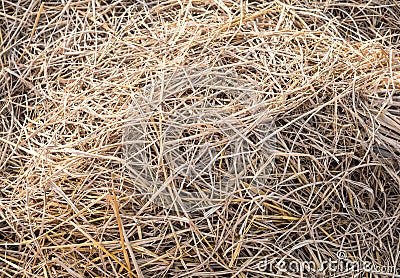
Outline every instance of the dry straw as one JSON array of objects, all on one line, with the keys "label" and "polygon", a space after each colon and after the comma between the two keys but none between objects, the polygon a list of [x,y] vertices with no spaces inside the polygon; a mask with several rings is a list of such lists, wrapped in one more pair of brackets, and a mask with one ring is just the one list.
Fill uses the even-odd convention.
[{"label": "dry straw", "polygon": [[123,139],[126,166],[132,180],[143,194],[147,194],[150,200],[163,207],[185,212],[212,210],[235,192],[245,186],[254,190],[259,194],[258,189],[264,188],[272,168],[276,146],[274,132],[276,128],[269,114],[268,106],[264,105],[265,94],[254,89],[237,75],[230,72],[214,72],[207,69],[191,68],[176,71],[145,87],[139,97],[134,97],[135,101],[129,113]]},{"label": "dry straw", "polygon": [[[195,1],[72,1],[2,1],[0,9],[0,277],[290,277],[301,273],[279,273],[276,266],[260,268],[260,263],[282,259],[313,262],[318,266],[342,250],[353,260],[370,261],[373,265],[399,268],[400,236],[400,49],[400,5],[396,0],[370,1]],[[325,269],[316,273],[322,277],[366,276],[365,271],[331,272]],[[209,74],[223,76],[209,86],[189,87]],[[202,201],[179,202],[176,193],[184,189]],[[158,188],[166,183],[174,194],[162,204]],[[263,137],[271,139],[273,148],[263,149]],[[265,121],[274,125],[265,135]],[[176,73],[186,81],[176,83]],[[124,143],[134,141],[133,149]],[[138,127],[131,137],[132,126]]]}]

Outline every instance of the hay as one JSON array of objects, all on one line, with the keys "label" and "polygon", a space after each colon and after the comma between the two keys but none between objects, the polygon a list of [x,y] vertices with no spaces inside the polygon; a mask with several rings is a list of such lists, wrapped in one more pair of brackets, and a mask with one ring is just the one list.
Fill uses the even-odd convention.
[{"label": "hay", "polygon": [[[314,274],[323,277],[367,276],[367,269],[335,271],[323,267],[325,261],[346,257],[353,262],[369,262],[374,266],[399,268],[400,168],[400,4],[396,1],[277,1],[271,2],[195,1],[158,1],[133,4],[128,1],[77,1],[43,2],[22,0],[17,3],[2,0],[0,10],[0,112],[0,277],[287,277],[304,275],[294,269],[283,270],[279,262],[312,262],[316,267]],[[380,271],[393,275],[394,269]]]},{"label": "hay", "polygon": [[166,84],[160,81],[147,87],[138,98],[128,114],[129,121],[125,128],[123,142],[126,166],[138,188],[153,201],[166,208],[172,207],[176,210],[185,212],[199,210],[203,211],[225,200],[243,184],[256,190],[264,187],[268,180],[268,176],[273,166],[275,143],[273,119],[268,118],[269,110],[263,103],[264,94],[240,82],[239,76],[223,72],[210,72],[204,69],[185,69],[166,77]]}]

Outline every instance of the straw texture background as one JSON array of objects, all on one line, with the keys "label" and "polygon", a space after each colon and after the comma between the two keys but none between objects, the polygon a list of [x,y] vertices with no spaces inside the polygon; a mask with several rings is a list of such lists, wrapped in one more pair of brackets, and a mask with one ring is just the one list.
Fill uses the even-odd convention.
[{"label": "straw texture background", "polygon": [[[9,1],[1,0],[0,8],[0,277],[292,277],[301,273],[280,273],[276,267],[259,268],[261,262],[277,260],[312,261],[318,266],[341,251],[355,260],[371,261],[374,265],[399,267],[400,236],[400,6],[397,0],[367,1],[322,1],[312,0],[258,1],[198,0],[144,1]],[[274,151],[263,157],[258,151],[247,157],[245,150],[237,151],[241,158],[240,168],[247,178],[235,180],[235,187],[221,198],[210,203],[202,203],[193,211],[168,203],[162,205],[153,198],[155,182],[142,173],[142,180],[132,175],[122,141],[130,123],[153,128],[136,129],[149,134],[140,137],[145,146],[153,146],[156,151],[143,152],[143,168],[154,169],[153,178],[175,190],[194,177],[188,170],[178,178],[163,151],[168,148],[182,154],[190,146],[205,150],[213,141],[222,149],[230,133],[219,131],[220,137],[211,137],[212,129],[203,127],[218,116],[222,119],[235,119],[235,132],[256,144],[260,142],[248,126],[264,118],[274,124],[273,137]],[[219,87],[196,95],[196,90],[175,86],[168,96],[161,89],[175,72],[186,72],[189,81],[196,74],[224,73],[239,80],[246,98],[242,98]],[[180,107],[203,107],[208,100],[214,104],[214,118],[203,117],[201,122],[174,117],[193,129],[186,132],[173,132],[177,150],[162,141],[168,134],[157,128]],[[207,173],[195,176],[204,180],[192,192],[208,191],[204,186],[223,179],[233,166],[221,158]],[[363,272],[331,273],[326,270],[314,274],[323,277],[378,277]],[[143,112],[144,102],[153,109],[151,121]],[[266,164],[270,165],[262,178],[256,178],[259,168]],[[182,163],[194,161],[194,155],[176,160]],[[200,162],[210,164],[210,156]]]}]

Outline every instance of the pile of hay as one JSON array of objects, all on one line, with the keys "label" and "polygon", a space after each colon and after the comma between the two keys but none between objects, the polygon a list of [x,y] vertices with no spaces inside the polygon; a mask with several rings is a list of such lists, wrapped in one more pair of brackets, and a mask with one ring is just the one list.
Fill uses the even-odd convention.
[{"label": "pile of hay", "polygon": [[[345,277],[373,275],[394,275],[400,266],[400,5],[396,0],[325,1],[313,0],[274,1],[180,0],[162,1],[111,1],[99,0],[42,2],[22,0],[15,2],[2,0],[0,11],[0,277],[283,277],[314,275],[322,277]],[[372,268],[358,267],[329,268],[326,263],[339,258],[344,261],[369,263]],[[315,269],[295,269],[306,261]]]}]

